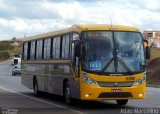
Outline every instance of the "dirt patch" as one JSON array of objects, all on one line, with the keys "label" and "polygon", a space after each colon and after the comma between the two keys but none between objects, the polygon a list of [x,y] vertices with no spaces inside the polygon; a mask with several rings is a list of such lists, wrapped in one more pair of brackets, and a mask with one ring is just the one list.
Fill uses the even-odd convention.
[{"label": "dirt patch", "polygon": [[147,72],[147,86],[158,87],[160,87],[160,58],[157,58],[148,63]]}]

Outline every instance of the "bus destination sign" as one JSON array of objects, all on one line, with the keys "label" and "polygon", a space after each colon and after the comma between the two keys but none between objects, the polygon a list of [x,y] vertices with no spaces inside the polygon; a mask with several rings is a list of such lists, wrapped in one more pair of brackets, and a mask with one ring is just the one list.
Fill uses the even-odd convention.
[{"label": "bus destination sign", "polygon": [[91,38],[108,38],[109,36],[109,34],[105,32],[88,32],[88,37]]}]

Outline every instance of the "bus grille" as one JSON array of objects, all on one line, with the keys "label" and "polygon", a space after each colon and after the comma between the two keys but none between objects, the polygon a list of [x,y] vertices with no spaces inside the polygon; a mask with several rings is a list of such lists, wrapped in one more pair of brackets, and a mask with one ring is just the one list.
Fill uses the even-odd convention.
[{"label": "bus grille", "polygon": [[112,92],[104,92],[106,93],[102,93],[97,97],[100,98],[128,98],[132,97],[132,94],[129,92],[114,92],[116,93]]},{"label": "bus grille", "polygon": [[98,85],[102,87],[131,87],[133,83],[134,82],[98,82]]}]

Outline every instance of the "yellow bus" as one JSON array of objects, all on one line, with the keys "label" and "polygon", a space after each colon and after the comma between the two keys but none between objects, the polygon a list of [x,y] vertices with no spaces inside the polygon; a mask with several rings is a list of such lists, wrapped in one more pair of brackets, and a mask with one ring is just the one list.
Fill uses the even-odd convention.
[{"label": "yellow bus", "polygon": [[119,105],[126,105],[129,99],[142,99],[145,97],[146,85],[146,59],[149,59],[150,55],[148,46],[144,47],[144,43],[148,41],[143,39],[141,32],[136,28],[132,27],[116,25],[98,24],[91,25],[73,25],[69,28],[28,37],[23,39],[22,62],[22,83],[29,88],[34,89],[34,95],[39,96],[42,91],[63,96],[64,96],[66,103],[71,104],[73,99],[88,100],[116,100]]}]

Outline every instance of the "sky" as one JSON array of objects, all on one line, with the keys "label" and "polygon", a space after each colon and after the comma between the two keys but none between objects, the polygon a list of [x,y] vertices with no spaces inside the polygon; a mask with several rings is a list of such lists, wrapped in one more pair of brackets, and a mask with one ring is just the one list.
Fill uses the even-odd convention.
[{"label": "sky", "polygon": [[62,28],[68,27],[74,24],[106,24],[123,25],[136,27],[140,29],[141,31],[146,30],[160,30],[160,0],[0,0],[0,40],[6,40],[11,39],[14,37],[21,38],[34,35],[52,31],[61,29]]}]

